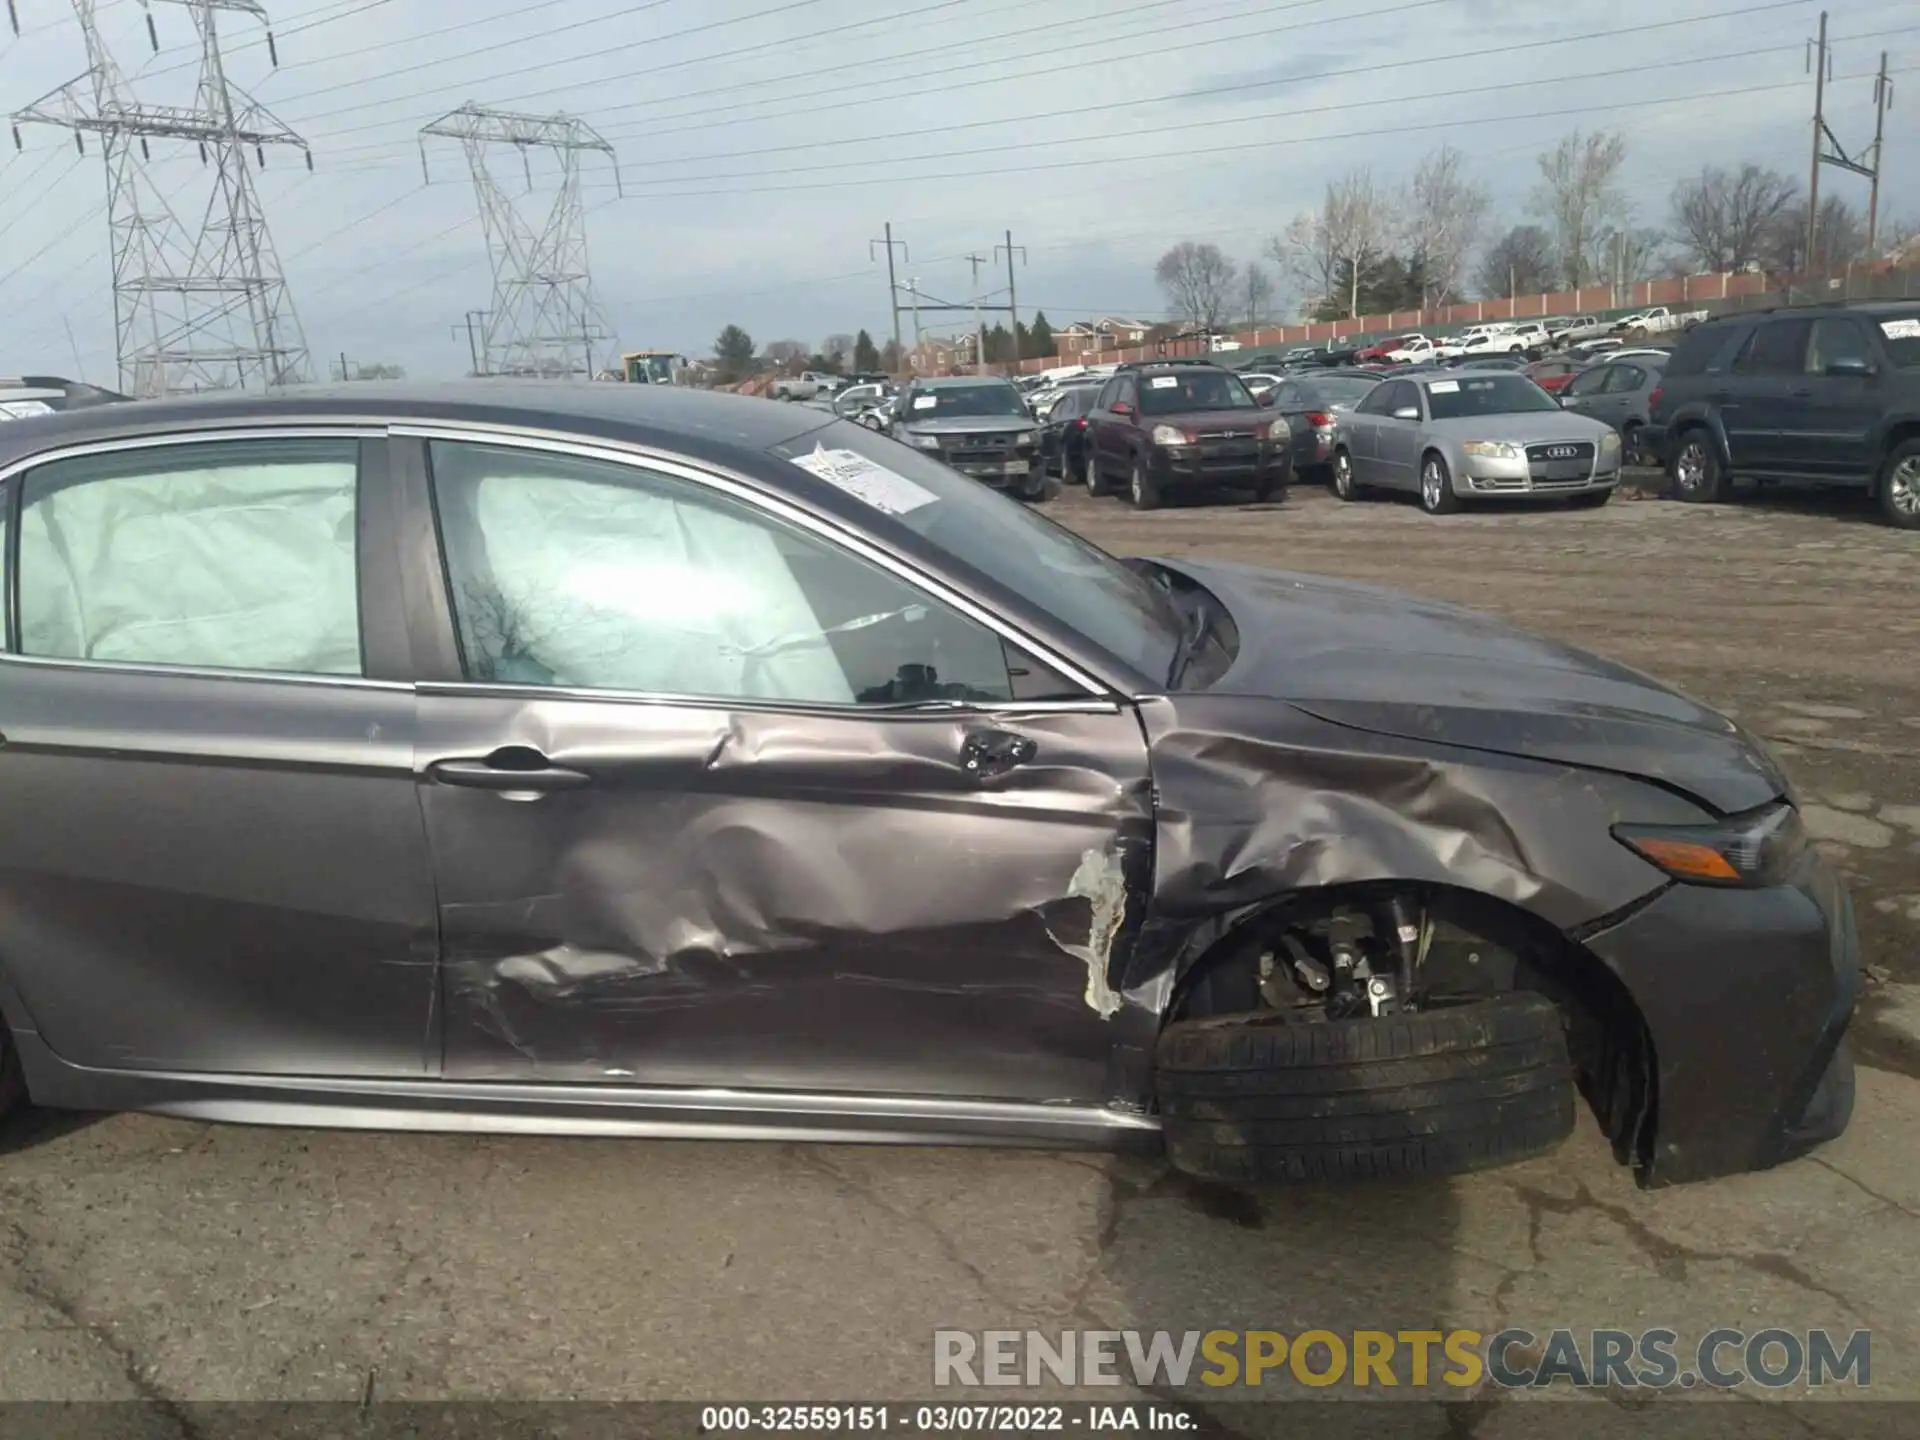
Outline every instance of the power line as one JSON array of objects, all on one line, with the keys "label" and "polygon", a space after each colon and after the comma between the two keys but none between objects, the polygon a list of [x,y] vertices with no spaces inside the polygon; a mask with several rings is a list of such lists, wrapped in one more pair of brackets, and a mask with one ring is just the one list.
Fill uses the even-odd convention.
[{"label": "power line", "polygon": [[[356,83],[369,84],[430,69],[439,69],[451,63],[500,50],[523,48],[535,40],[544,41],[558,35],[626,18],[662,7],[673,0],[649,0],[616,12],[544,30],[538,36],[522,36],[367,76]],[[588,61],[609,53],[658,44],[715,29],[728,27],[819,4],[824,0],[786,0],[781,4],[750,14],[709,22],[668,33],[597,50],[588,54],[543,62],[506,73],[515,74]],[[364,102],[332,111],[320,111],[306,117],[310,121],[353,110],[385,105],[412,104],[425,97],[457,90],[470,90],[494,77],[479,77],[415,91],[404,97]],[[283,104],[334,92],[335,87],[325,87],[282,97]],[[365,53],[385,47],[377,46],[346,54]]]},{"label": "power line", "polygon": [[[1453,99],[1456,90],[1418,95],[1400,95],[1314,107],[1285,109],[1073,136],[883,158],[863,163],[870,165],[915,165],[935,160],[1085,144],[1222,127],[1241,127],[1266,119],[1284,119],[1437,99]],[[1549,76],[1476,87],[1476,94],[1564,84],[1573,79],[1592,80],[1629,76],[1649,71],[1696,66],[1709,59],[1719,61],[1798,51],[1802,46],[1796,42],[1737,51],[1716,51],[1712,56],[1691,56],[1600,71],[1585,71],[1576,76]],[[1407,63],[1432,63],[1485,58],[1534,47],[1535,41],[1514,46],[1486,48],[1414,62],[1388,62],[1344,72],[1330,72],[1325,78],[1396,68]],[[746,179],[846,169],[844,159],[826,163],[704,175],[697,178],[715,180]],[[693,177],[671,177],[653,181],[639,181],[643,185],[674,185]],[[800,147],[780,146],[753,153],[782,153]],[[1253,142],[1244,148],[1255,148],[1270,142]]]},{"label": "power line", "polygon": [[[1031,26],[889,54],[875,59],[815,68],[778,79],[814,83],[821,77],[851,70],[865,72],[909,58],[968,49],[1014,37],[1031,45]],[[780,39],[607,76],[601,83],[625,82],[690,66],[740,58],[767,50],[792,48],[793,41]],[[655,110],[660,104],[763,88],[767,81],[747,81],[609,106],[595,107],[596,116],[637,109]],[[887,23],[900,24],[972,0],[942,0],[923,9],[885,17]],[[881,23],[871,18],[808,32],[806,43]],[[1103,19],[1109,20],[1148,10],[1163,9],[1186,0],[1149,0],[1109,12]],[[1005,63],[1024,57],[1006,56],[943,68],[946,74]],[[376,122],[325,132],[330,138],[384,128],[388,122]],[[513,95],[509,100],[516,103],[572,88],[561,86]],[[1107,44],[1152,32],[1143,31],[1124,36],[1088,37],[1086,44]],[[388,148],[384,143],[346,148],[335,154]],[[1031,9],[1030,0],[1021,0],[1016,4],[982,13],[997,14],[1003,9]],[[797,97],[779,96],[748,103],[781,103]],[[701,114],[718,114],[737,107],[702,108]],[[517,70],[502,76],[482,77],[482,83],[523,73]],[[677,112],[656,118],[682,119],[692,112]],[[886,77],[874,83],[891,83],[906,77]],[[1244,10],[1225,19],[1242,19]],[[1302,0],[1306,3],[1331,3],[1327,0]],[[399,102],[366,102],[370,105]]]}]

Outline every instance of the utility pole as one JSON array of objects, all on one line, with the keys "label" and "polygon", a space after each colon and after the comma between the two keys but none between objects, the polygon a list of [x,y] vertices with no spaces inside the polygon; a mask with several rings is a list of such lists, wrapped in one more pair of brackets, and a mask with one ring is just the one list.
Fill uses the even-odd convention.
[{"label": "utility pole", "polygon": [[[614,147],[584,122],[562,114],[539,116],[483,108],[469,102],[420,130],[423,175],[426,171],[425,138],[433,136],[460,140],[471,172],[493,270],[493,302],[484,329],[482,373],[539,376],[592,375],[591,341],[577,352],[591,326],[576,331],[578,316],[601,316],[590,273],[581,185],[582,156],[601,153],[613,164],[617,194],[624,194]],[[489,169],[488,152],[503,147],[519,152],[531,191],[531,150],[552,150],[561,166],[560,185],[541,229],[536,233]],[[602,324],[600,339],[613,332]]]},{"label": "utility pole", "polygon": [[1811,271],[1814,262],[1819,206],[1819,188],[1820,168],[1823,156],[1823,141],[1827,134],[1824,116],[1824,87],[1830,68],[1827,37],[1828,14],[1823,9],[1819,18],[1817,48],[1810,57],[1816,81],[1816,88],[1812,135],[1812,153],[1809,188],[1809,204],[1803,271]]},{"label": "utility pole", "polygon": [[[117,355],[121,389],[141,398],[213,389],[281,386],[311,379],[309,354],[247,162],[249,153],[263,169],[267,146],[297,147],[312,170],[307,142],[227,79],[216,22],[218,12],[232,12],[266,25],[268,16],[257,0],[167,0],[188,11],[199,40],[198,81],[191,105],[141,103],[100,34],[101,0],[72,0],[89,59],[86,73],[13,114],[15,147],[24,148],[19,126],[38,122],[72,130],[82,155],[87,131],[99,136],[107,171]],[[196,225],[185,224],[151,174],[153,140],[181,140],[196,147],[213,180]],[[149,0],[142,0],[150,45],[160,48]],[[266,35],[269,59],[278,66],[271,30]],[[16,6],[9,0],[9,12],[18,33]]]},{"label": "utility pole", "polygon": [[972,267],[973,279],[971,302],[973,307],[976,347],[976,374],[985,374],[984,341],[984,332],[980,302],[979,275],[980,267],[988,262],[987,257],[971,253],[964,257]]},{"label": "utility pole", "polygon": [[869,241],[870,260],[874,258],[874,248],[877,244],[885,247],[887,259],[892,332],[896,353],[900,352],[901,344],[900,309],[895,271],[894,253],[897,246],[902,259],[911,260],[906,242],[893,240],[890,221],[885,223],[883,230],[883,239]]},{"label": "utility pole", "polygon": [[351,371],[347,354],[343,351],[340,356],[340,380],[344,383],[352,379]]},{"label": "utility pole", "polygon": [[465,315],[463,324],[450,327],[451,333],[456,339],[464,331],[469,343],[471,366],[470,374],[477,377],[486,373],[482,367],[476,320],[486,318],[489,312],[481,310],[467,310]]},{"label": "utility pole", "polygon": [[1011,240],[1011,233],[1009,229],[1004,235],[1004,244],[995,248],[996,257],[1004,250],[1007,263],[1010,324],[1013,348],[1013,359],[1016,367],[1022,359],[1015,282],[1014,258],[1017,251],[1022,264],[1026,262],[1026,248],[1014,246]]},{"label": "utility pole", "polygon": [[[1824,116],[1824,94],[1826,81],[1831,78],[1832,59],[1827,37],[1827,12],[1821,12],[1817,41],[1809,42],[1808,62],[1816,78],[1816,87],[1804,270],[1813,271],[1816,261],[1820,204],[1818,186],[1821,165],[1830,165],[1867,178],[1871,184],[1870,210],[1877,212],[1880,149],[1884,133],[1884,113],[1891,103],[1891,83],[1887,76],[1884,52],[1881,71],[1875,80],[1876,132],[1871,165],[1850,157],[1834,135]],[[1869,221],[1869,250],[1877,223],[1877,213]]]},{"label": "utility pole", "polygon": [[1885,115],[1892,105],[1893,89],[1888,69],[1888,52],[1882,50],[1880,57],[1880,65],[1875,84],[1876,127],[1872,147],[1871,178],[1867,234],[1868,255],[1870,260],[1874,257],[1877,247],[1877,225],[1881,175],[1884,169],[1883,152]]},{"label": "utility pole", "polygon": [[922,341],[922,336],[919,303],[919,294],[917,286],[917,278],[911,277],[906,282],[912,304],[912,317],[914,348],[917,353]]}]

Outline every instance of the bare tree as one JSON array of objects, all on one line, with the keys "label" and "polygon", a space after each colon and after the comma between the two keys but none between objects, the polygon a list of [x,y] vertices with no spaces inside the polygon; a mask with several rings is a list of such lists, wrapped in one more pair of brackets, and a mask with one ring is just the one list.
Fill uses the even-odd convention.
[{"label": "bare tree", "polygon": [[1240,279],[1239,297],[1245,306],[1246,325],[1251,330],[1259,327],[1262,317],[1270,308],[1274,293],[1273,281],[1265,268],[1258,263],[1249,261],[1244,268]]},{"label": "bare tree", "polygon": [[1767,270],[1792,273],[1829,271],[1867,258],[1864,217],[1840,196],[1829,196],[1821,201],[1812,257],[1806,254],[1808,207],[1804,194],[1797,197],[1777,215],[1762,246],[1761,263]]},{"label": "bare tree", "polygon": [[844,365],[852,356],[855,346],[855,336],[842,333],[835,333],[827,336],[821,343],[820,354],[837,364]]},{"label": "bare tree", "polygon": [[1162,255],[1155,268],[1155,278],[1166,293],[1175,311],[1196,328],[1215,329],[1229,309],[1238,267],[1216,245],[1187,241],[1175,245]]},{"label": "bare tree", "polygon": [[1358,315],[1362,275],[1390,246],[1394,231],[1392,200],[1376,184],[1369,169],[1356,167],[1328,186],[1319,210],[1295,217],[1280,236],[1269,241],[1268,252],[1309,290],[1311,303],[1341,295],[1348,315]]},{"label": "bare tree", "polygon": [[1710,165],[1674,186],[1670,204],[1671,227],[1704,272],[1740,271],[1760,260],[1768,232],[1799,195],[1796,182],[1777,171],[1748,163],[1733,171]]},{"label": "bare tree", "polygon": [[1476,289],[1485,298],[1506,298],[1520,294],[1540,293],[1550,288],[1556,275],[1550,238],[1544,230],[1535,225],[1517,225],[1493,242],[1484,255],[1476,275]]},{"label": "bare tree", "polygon": [[1579,288],[1598,272],[1597,243],[1601,237],[1626,225],[1631,211],[1619,178],[1628,150],[1623,136],[1604,132],[1584,134],[1576,129],[1538,159],[1541,178],[1532,198],[1532,209],[1546,221],[1562,275],[1569,288]]},{"label": "bare tree", "polygon": [[803,364],[810,353],[810,349],[804,342],[791,339],[783,339],[767,343],[763,354],[777,368],[784,369]]},{"label": "bare tree", "polygon": [[1403,253],[1422,262],[1423,306],[1442,305],[1458,295],[1464,285],[1468,260],[1481,237],[1491,193],[1467,172],[1465,154],[1447,143],[1425,155],[1415,172],[1402,203]]}]

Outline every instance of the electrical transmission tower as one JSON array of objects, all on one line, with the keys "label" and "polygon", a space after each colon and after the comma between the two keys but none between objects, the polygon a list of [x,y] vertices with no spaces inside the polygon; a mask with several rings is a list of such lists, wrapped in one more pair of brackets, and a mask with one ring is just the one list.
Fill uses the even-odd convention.
[{"label": "electrical transmission tower", "polygon": [[[200,41],[199,79],[192,106],[140,104],[101,37],[97,17],[101,0],[71,0],[86,42],[87,73],[13,114],[15,146],[22,147],[21,124],[44,123],[72,130],[82,155],[88,131],[100,136],[106,164],[120,388],[133,395],[152,396],[201,390],[280,386],[309,379],[307,349],[247,163],[248,150],[264,168],[266,146],[295,146],[313,168],[307,144],[226,77],[215,17],[228,10],[267,24],[266,11],[252,0],[160,0],[188,10]],[[214,174],[209,199],[197,227],[184,223],[149,171],[152,139],[192,142]],[[141,0],[153,49],[160,49],[149,0]],[[268,53],[278,63],[269,30]]]},{"label": "electrical transmission tower", "polygon": [[[585,215],[581,197],[582,156],[597,151],[613,161],[617,192],[621,181],[613,146],[582,121],[565,115],[533,116],[483,108],[469,102],[421,130],[422,164],[425,171],[425,136],[461,140],[472,176],[493,271],[492,305],[485,316],[479,357],[482,374],[592,378],[594,343],[612,336],[594,292],[587,255]],[[541,228],[536,232],[488,166],[489,152],[505,145],[520,150],[529,194],[534,188],[530,151],[537,148],[554,151],[562,170],[559,188]]]}]

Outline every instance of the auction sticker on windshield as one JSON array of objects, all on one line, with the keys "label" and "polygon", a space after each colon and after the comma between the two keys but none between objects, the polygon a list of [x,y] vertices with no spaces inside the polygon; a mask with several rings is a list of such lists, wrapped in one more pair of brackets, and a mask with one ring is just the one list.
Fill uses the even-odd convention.
[{"label": "auction sticker on windshield", "polygon": [[1153,377],[1150,381],[1150,387],[1156,389],[1175,388],[1179,382],[1178,377],[1169,376]]},{"label": "auction sticker on windshield", "polygon": [[1454,393],[1459,391],[1460,385],[1459,381],[1445,380],[1432,382],[1429,387],[1430,393]]},{"label": "auction sticker on windshield", "polygon": [[933,409],[938,404],[938,396],[934,394],[922,394],[914,397],[913,408],[917,410]]},{"label": "auction sticker on windshield", "polygon": [[1904,318],[1883,321],[1880,326],[1887,339],[1907,339],[1920,338],[1920,318]]},{"label": "auction sticker on windshield", "polygon": [[816,447],[815,451],[793,459],[792,463],[887,515],[904,515],[936,500],[937,496],[906,477],[873,462],[851,450]]},{"label": "auction sticker on windshield", "polygon": [[0,402],[0,418],[9,419],[19,419],[56,413],[52,407],[43,401],[35,400]]}]

